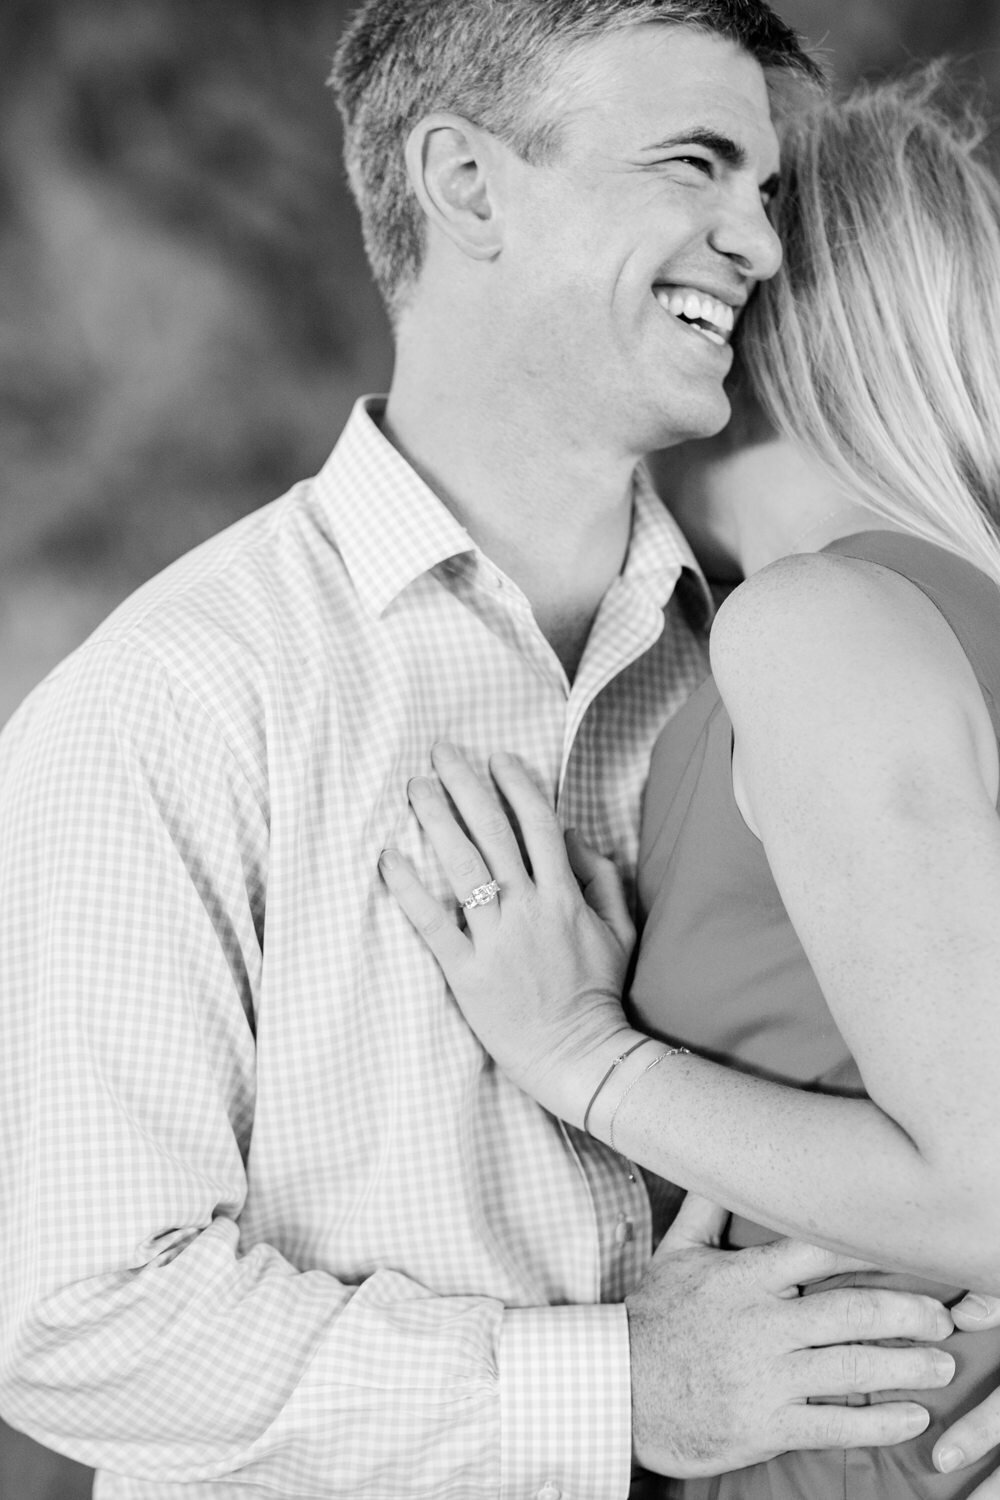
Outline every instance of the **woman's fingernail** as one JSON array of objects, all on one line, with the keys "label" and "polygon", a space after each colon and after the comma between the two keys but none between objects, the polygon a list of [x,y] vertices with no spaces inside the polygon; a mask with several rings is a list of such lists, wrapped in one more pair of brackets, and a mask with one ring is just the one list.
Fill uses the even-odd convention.
[{"label": "woman's fingernail", "polygon": [[407,786],[408,797],[412,800],[418,800],[425,799],[433,793],[433,786],[430,780],[424,777],[414,777],[409,782]]},{"label": "woman's fingernail", "polygon": [[435,760],[455,760],[459,758],[459,752],[456,746],[449,742],[437,742],[433,748],[432,755]]},{"label": "woman's fingernail", "polygon": [[981,1320],[990,1315],[991,1308],[982,1298],[976,1295],[969,1295],[963,1300],[961,1307],[964,1315],[974,1320]]},{"label": "woman's fingernail", "polygon": [[382,870],[391,871],[398,867],[399,863],[399,856],[396,850],[390,849],[383,849],[379,857],[379,865]]},{"label": "woman's fingernail", "polygon": [[935,1460],[937,1469],[943,1473],[949,1473],[961,1467],[964,1462],[964,1455],[961,1449],[957,1447],[949,1447],[940,1451]]}]

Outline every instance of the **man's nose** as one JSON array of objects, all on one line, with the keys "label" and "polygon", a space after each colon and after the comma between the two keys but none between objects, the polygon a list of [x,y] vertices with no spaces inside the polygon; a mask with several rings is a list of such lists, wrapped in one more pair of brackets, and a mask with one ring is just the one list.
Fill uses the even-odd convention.
[{"label": "man's nose", "polygon": [[710,243],[717,252],[726,256],[736,264],[744,275],[756,281],[766,280],[774,276],[780,267],[783,253],[781,243],[768,216],[758,190],[754,187],[731,202],[710,235]]}]

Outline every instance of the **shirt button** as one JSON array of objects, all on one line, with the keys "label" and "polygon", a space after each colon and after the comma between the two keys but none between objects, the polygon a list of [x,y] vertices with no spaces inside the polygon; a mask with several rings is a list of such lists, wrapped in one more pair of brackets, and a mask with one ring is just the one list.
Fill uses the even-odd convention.
[{"label": "shirt button", "polygon": [[535,1500],[561,1500],[562,1492],[551,1482],[546,1482],[536,1493]]}]

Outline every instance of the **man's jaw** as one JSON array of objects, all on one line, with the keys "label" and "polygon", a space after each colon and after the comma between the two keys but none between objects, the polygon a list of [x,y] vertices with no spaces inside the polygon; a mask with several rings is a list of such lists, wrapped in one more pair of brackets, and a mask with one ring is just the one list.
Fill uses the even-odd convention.
[{"label": "man's jaw", "polygon": [[656,283],[652,288],[654,297],[664,311],[700,334],[711,342],[724,347],[730,344],[738,310],[733,304],[694,287],[676,284]]}]

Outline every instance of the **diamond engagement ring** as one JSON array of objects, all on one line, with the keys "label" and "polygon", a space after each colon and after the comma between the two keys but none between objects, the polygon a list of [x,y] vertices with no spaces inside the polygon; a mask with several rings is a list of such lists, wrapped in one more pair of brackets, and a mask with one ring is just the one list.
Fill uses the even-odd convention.
[{"label": "diamond engagement ring", "polygon": [[461,903],[461,909],[470,910],[476,907],[484,906],[496,899],[500,890],[499,882],[492,880],[488,883],[477,887]]}]

